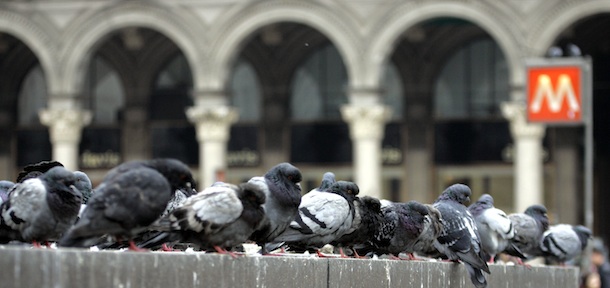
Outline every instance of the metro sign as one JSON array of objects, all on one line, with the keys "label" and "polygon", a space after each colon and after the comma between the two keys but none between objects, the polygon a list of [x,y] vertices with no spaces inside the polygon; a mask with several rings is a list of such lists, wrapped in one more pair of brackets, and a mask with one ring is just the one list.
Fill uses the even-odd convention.
[{"label": "metro sign", "polygon": [[582,75],[580,66],[552,66],[548,67],[529,67],[527,72],[528,82],[527,96],[528,110],[528,119],[532,122],[567,122],[578,123],[582,122],[583,102]]}]

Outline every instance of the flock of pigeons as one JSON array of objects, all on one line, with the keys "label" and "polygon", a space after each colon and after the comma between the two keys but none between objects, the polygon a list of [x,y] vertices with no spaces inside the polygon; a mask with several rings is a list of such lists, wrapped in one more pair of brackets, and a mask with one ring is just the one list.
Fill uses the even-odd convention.
[{"label": "flock of pigeons", "polygon": [[186,246],[236,255],[229,250],[250,241],[261,246],[261,254],[269,254],[278,249],[296,251],[317,251],[326,244],[333,244],[345,258],[344,248],[356,257],[369,257],[373,255],[387,255],[396,260],[402,254],[416,260],[414,255],[458,261],[464,264],[475,287],[487,287],[484,273],[490,273],[487,263],[501,252],[525,260],[540,257],[563,263],[580,255],[592,233],[587,227],[562,224],[550,226],[545,206],[533,205],[523,213],[507,214],[494,207],[493,198],[486,194],[469,206],[471,191],[467,185],[455,184],[447,188],[432,205],[414,201],[396,203],[367,196],[358,197],[359,187],[353,182],[336,180],[332,172],[325,173],[320,186],[302,196],[299,182],[303,179],[299,169],[288,163],[277,164],[262,176],[258,176],[238,185],[218,182],[199,192],[188,166],[174,158],[125,162],[110,170],[95,190],[86,174],[67,170],[57,161],[45,161],[27,166],[20,174],[16,182],[0,181],[0,243],[25,242],[38,246],[56,241],[58,247],[84,247],[144,249],[169,249]]}]

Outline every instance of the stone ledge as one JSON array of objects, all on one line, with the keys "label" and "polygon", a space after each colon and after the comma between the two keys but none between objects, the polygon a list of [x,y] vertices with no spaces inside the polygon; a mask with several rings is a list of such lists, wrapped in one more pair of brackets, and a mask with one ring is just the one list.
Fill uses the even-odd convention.
[{"label": "stone ledge", "polygon": [[[308,287],[473,287],[463,265],[443,262],[379,260],[345,259],[287,256],[283,257],[265,256],[245,256],[234,259],[229,256],[212,253],[91,251],[74,249],[39,249],[5,246],[0,246],[0,287],[147,287],[279,287],[283,288]],[[491,275],[487,276],[489,287],[536,287],[568,288],[578,287],[578,268],[534,266],[530,269],[520,266],[490,265]]]}]

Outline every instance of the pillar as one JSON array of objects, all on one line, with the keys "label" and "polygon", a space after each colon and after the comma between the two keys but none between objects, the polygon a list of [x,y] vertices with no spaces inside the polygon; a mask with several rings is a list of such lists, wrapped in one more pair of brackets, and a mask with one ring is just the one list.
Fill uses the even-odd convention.
[{"label": "pillar", "polygon": [[231,125],[238,120],[238,114],[236,110],[227,106],[220,106],[212,107],[197,105],[186,109],[187,118],[196,126],[197,139],[199,143],[199,171],[200,175],[199,180],[199,187],[204,188],[213,184],[216,180],[216,173],[226,171],[227,163],[226,159],[227,149],[227,143],[229,139]]},{"label": "pillar", "polygon": [[39,111],[39,115],[41,123],[49,127],[50,133],[50,138],[53,149],[52,151],[53,159],[62,163],[68,170],[77,170],[79,166],[78,161],[79,145],[82,133],[82,128],[90,123],[92,119],[92,112],[75,108],[52,108]]},{"label": "pillar", "polygon": [[514,197],[514,210],[517,212],[522,212],[531,205],[536,204],[544,204],[543,183],[543,153],[542,142],[545,132],[545,125],[534,123],[528,123],[526,113],[526,105],[521,102],[508,102],[502,104],[502,113],[510,122],[510,129],[514,144]]},{"label": "pillar", "polygon": [[348,123],[350,131],[350,135],[353,145],[354,180],[359,187],[361,195],[367,195],[375,197],[382,198],[381,167],[382,169],[381,146],[384,135],[385,125],[390,117],[391,109],[383,105],[378,104],[362,105],[349,104],[341,107],[341,113],[344,120]]}]

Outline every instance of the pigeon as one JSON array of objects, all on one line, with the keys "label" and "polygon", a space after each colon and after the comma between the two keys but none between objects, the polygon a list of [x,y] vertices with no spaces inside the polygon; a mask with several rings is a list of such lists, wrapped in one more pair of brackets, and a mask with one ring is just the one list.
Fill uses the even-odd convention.
[{"label": "pigeon", "polygon": [[9,196],[9,192],[13,187],[15,184],[14,182],[6,180],[0,180],[0,204],[1,204],[7,201]]},{"label": "pigeon", "polygon": [[487,282],[482,272],[491,273],[484,258],[485,257],[481,246],[480,239],[474,218],[465,206],[470,200],[471,190],[467,185],[461,184],[454,184],[445,189],[432,205],[441,212],[442,218],[443,228],[440,235],[433,244],[438,250],[438,251],[446,255],[449,259],[454,261],[459,260],[463,262],[475,287],[487,287]]},{"label": "pigeon", "polygon": [[[519,264],[522,264],[521,259],[528,260],[542,255],[543,253],[540,248],[540,244],[543,235],[549,226],[549,220],[547,216],[547,209],[542,205],[537,204],[529,207],[522,213],[513,213],[508,215],[508,216],[512,223],[515,231],[515,234],[513,238],[509,240],[509,245],[503,252],[519,258]],[[519,250],[517,254],[514,250],[513,247]]]},{"label": "pigeon", "polygon": [[[300,205],[298,209],[299,213],[286,230],[274,239],[279,242],[284,242],[289,245],[294,244],[299,247],[312,248],[319,248],[337,239],[347,233],[353,232],[352,225],[355,215],[354,201],[358,198],[359,188],[355,183],[347,181],[337,181],[324,191],[320,191],[320,188],[315,189],[306,194],[302,197]],[[321,187],[324,187],[324,180]]]},{"label": "pigeon", "polygon": [[57,161],[52,160],[50,161],[43,161],[25,166],[24,168],[18,175],[16,182],[19,183],[31,178],[35,178],[41,175],[52,168],[58,166],[63,166],[63,164]]},{"label": "pigeon", "polygon": [[[39,243],[53,241],[57,239],[72,226],[76,219],[82,202],[82,193],[74,187],[76,180],[74,173],[60,166],[50,169],[37,177],[24,179],[11,190],[8,201],[3,203],[1,207],[1,226],[8,227],[20,233],[13,235],[11,240],[16,240],[34,243],[37,247]],[[0,237],[5,240],[10,237]],[[18,234],[18,239],[13,237]]]},{"label": "pigeon", "polygon": [[[392,203],[382,208],[383,219],[376,232],[372,243],[373,249],[376,254],[388,254],[393,258],[398,259],[400,253],[404,252],[409,254],[411,259],[413,259],[412,254],[415,250],[415,245],[419,242],[419,238],[425,229],[426,217],[431,213],[427,206],[414,200],[404,203]],[[428,240],[432,242],[434,238]]]},{"label": "pigeon", "polygon": [[592,231],[588,228],[581,225],[558,224],[550,226],[548,230],[544,232],[540,247],[543,253],[543,257],[548,261],[562,264],[562,265],[580,255],[587,245],[588,241],[592,236]]},{"label": "pigeon", "polygon": [[284,162],[274,166],[263,176],[252,177],[248,182],[256,186],[265,193],[265,204],[263,205],[266,216],[261,227],[252,234],[250,239],[258,244],[262,250],[262,254],[268,254],[265,244],[271,242],[287,228],[291,221],[295,219],[301,199],[301,189],[298,183],[302,181],[302,175],[299,169],[292,165]]},{"label": "pigeon", "polygon": [[[469,212],[472,214],[475,220],[479,234],[482,248],[486,255],[487,260],[493,260],[497,254],[507,249],[508,245],[514,245],[508,241],[513,238],[515,234],[514,226],[504,211],[494,207],[494,200],[492,196],[488,194],[483,194],[479,199],[479,200],[468,207]],[[520,253],[517,247],[513,247],[515,253]]]},{"label": "pigeon", "polygon": [[121,164],[109,171],[100,184],[96,188],[78,222],[58,242],[59,246],[70,247],[89,247],[96,244],[101,236],[107,235],[113,236],[119,240],[128,239],[130,249],[139,250],[132,239],[137,233],[145,232],[148,226],[158,219],[177,189],[196,189],[196,185],[188,166],[178,160],[172,159],[154,159],[143,161],[132,161]]},{"label": "pigeon", "polygon": [[330,243],[335,246],[346,247],[352,247],[356,257],[359,257],[356,248],[368,247],[373,240],[378,226],[381,225],[382,221],[384,220],[381,208],[381,203],[379,199],[369,196],[362,197],[358,197],[354,203],[355,207],[355,216],[350,229],[353,232],[347,233],[334,241]]},{"label": "pigeon", "polygon": [[226,249],[244,243],[261,224],[265,216],[262,205],[265,201],[265,193],[258,187],[250,183],[243,183],[238,186],[232,184],[217,182],[212,186],[186,199],[183,205],[177,208],[166,217],[160,220],[157,229],[164,231],[138,246],[145,248],[151,248],[167,242],[175,242],[192,243],[203,249],[214,248],[217,252],[226,253]]},{"label": "pigeon", "polygon": [[423,229],[418,238],[417,242],[413,244],[413,248],[414,252],[420,255],[432,256],[436,258],[442,256],[439,252],[434,245],[435,241],[440,235],[443,229],[442,217],[441,212],[432,205],[428,204],[424,204],[428,209],[429,213],[424,217],[424,222]]}]

